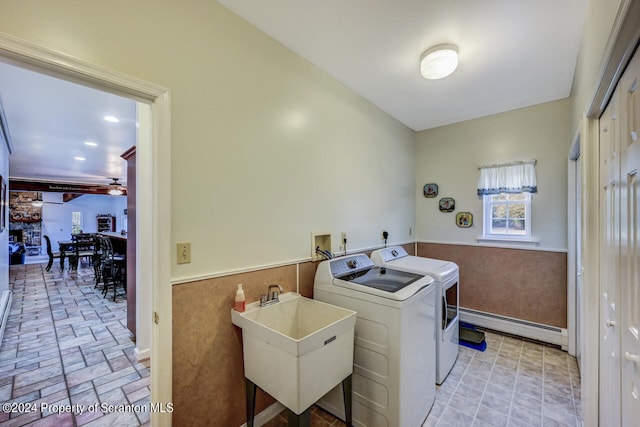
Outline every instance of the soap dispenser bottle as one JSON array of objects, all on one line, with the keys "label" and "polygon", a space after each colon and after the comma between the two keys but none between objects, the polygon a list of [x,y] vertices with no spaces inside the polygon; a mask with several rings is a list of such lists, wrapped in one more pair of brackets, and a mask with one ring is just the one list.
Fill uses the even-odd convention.
[{"label": "soap dispenser bottle", "polygon": [[243,285],[238,283],[235,298],[235,302],[234,309],[239,312],[244,312],[245,310],[245,295],[243,289]]}]

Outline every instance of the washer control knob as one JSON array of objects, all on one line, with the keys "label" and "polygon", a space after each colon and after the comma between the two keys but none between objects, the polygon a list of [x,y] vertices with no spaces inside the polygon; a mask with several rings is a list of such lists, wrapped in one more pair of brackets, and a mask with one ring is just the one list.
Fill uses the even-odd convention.
[{"label": "washer control knob", "polygon": [[356,259],[352,259],[352,260],[347,261],[347,265],[348,267],[353,269],[357,267],[358,264]]},{"label": "washer control knob", "polygon": [[394,250],[391,251],[391,254],[395,257],[399,256],[398,255],[398,251],[394,249]]}]

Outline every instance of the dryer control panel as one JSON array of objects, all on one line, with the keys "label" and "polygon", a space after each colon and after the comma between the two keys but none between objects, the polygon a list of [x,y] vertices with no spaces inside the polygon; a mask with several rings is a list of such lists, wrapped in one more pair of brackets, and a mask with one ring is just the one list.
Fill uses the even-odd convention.
[{"label": "dryer control panel", "polygon": [[393,246],[395,247],[390,247],[378,250],[371,254],[373,259],[374,254],[381,259],[384,263],[408,256],[408,254],[404,248],[400,246]]}]

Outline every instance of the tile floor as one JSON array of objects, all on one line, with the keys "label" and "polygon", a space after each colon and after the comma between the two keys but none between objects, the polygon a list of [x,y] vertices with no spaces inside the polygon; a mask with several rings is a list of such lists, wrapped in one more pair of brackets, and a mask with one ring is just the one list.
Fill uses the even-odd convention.
[{"label": "tile floor", "polygon": [[[24,409],[20,412],[8,413],[0,410],[0,426],[112,426],[136,426],[149,424],[150,366],[148,361],[138,362],[134,354],[135,347],[126,328],[126,301],[120,297],[115,302],[110,298],[103,298],[100,290],[94,289],[93,268],[80,268],[76,271],[60,270],[59,263],[55,262],[50,272],[45,271],[46,264],[10,265],[10,287],[13,291],[13,301],[0,351],[0,402],[13,404],[14,409]],[[72,405],[73,413],[63,413],[64,405]]]},{"label": "tile floor", "polygon": [[[471,426],[486,427],[511,426],[515,427],[538,426],[581,426],[580,382],[576,360],[565,352],[545,345],[486,331],[487,351],[481,352],[462,346],[455,366],[443,384],[437,387],[436,400],[423,427],[467,427]],[[342,427],[346,424],[315,406],[311,415],[313,427]],[[265,427],[286,427],[286,414],[282,413],[267,423]]]}]

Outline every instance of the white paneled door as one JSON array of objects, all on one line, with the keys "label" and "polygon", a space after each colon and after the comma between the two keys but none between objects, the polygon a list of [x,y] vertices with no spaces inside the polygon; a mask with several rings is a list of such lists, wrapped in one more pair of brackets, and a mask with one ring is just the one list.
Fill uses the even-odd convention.
[{"label": "white paneled door", "polygon": [[620,283],[620,294],[621,309],[620,318],[622,371],[621,376],[621,420],[623,426],[638,425],[640,418],[640,240],[639,232],[640,196],[640,94],[638,88],[640,77],[640,56],[637,52],[620,81],[622,132],[621,139],[621,200]]},{"label": "white paneled door", "polygon": [[600,119],[600,186],[601,190],[600,207],[602,221],[600,232],[600,257],[601,261],[600,276],[600,355],[599,359],[600,403],[599,413],[600,425],[620,426],[620,402],[620,330],[619,326],[620,262],[620,157],[619,153],[620,137],[618,114],[619,108],[619,92],[616,91]]}]

